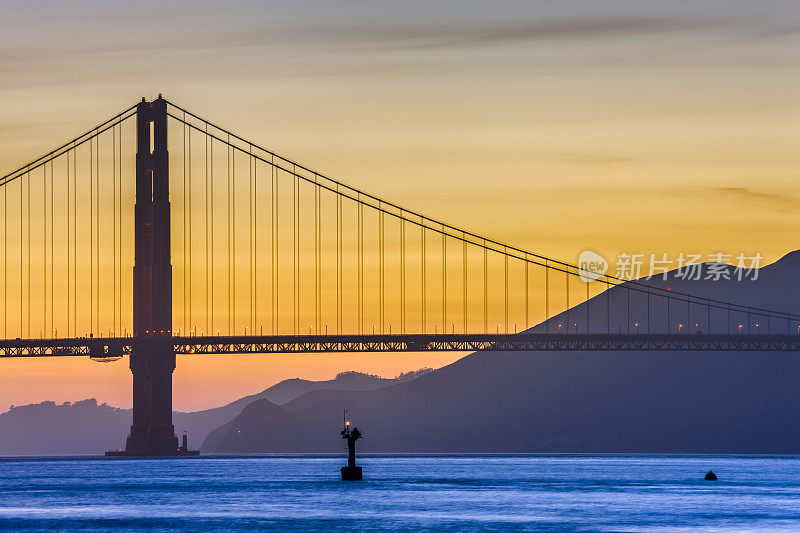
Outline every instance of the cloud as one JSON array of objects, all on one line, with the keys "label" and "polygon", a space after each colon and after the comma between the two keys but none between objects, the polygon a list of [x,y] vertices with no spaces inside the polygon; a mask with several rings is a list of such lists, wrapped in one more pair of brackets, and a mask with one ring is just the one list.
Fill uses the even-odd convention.
[{"label": "cloud", "polygon": [[769,205],[781,212],[791,212],[794,214],[800,214],[800,197],[777,193],[758,191],[744,187],[722,186],[712,186],[710,187],[672,188],[666,189],[662,192],[666,196],[694,196],[698,195],[713,196],[723,195],[743,201],[754,202]]},{"label": "cloud", "polygon": [[512,44],[519,42],[632,35],[681,31],[702,27],[705,23],[701,20],[640,17],[622,18],[615,17],[605,18],[580,18],[557,19],[546,21],[512,22],[490,25],[439,26],[426,28],[386,28],[369,36],[374,40],[393,42],[415,48],[455,48],[472,46]]},{"label": "cloud", "polygon": [[588,165],[615,166],[626,165],[632,163],[635,159],[628,157],[609,155],[605,155],[593,153],[567,152],[555,154],[558,159],[568,162]]}]

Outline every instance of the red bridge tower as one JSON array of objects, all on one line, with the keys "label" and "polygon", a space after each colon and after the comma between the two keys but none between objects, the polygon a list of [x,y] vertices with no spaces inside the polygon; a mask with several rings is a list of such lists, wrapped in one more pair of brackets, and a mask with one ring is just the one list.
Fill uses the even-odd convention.
[{"label": "red bridge tower", "polygon": [[167,147],[167,103],[160,95],[154,102],[148,102],[143,98],[137,109],[136,201],[135,208],[135,262],[133,270],[133,344],[130,359],[130,366],[133,376],[133,420],[125,451],[110,452],[106,455],[157,456],[197,454],[179,446],[172,421],[172,374],[175,368],[176,359],[172,341],[172,274],[170,241],[169,158]]}]

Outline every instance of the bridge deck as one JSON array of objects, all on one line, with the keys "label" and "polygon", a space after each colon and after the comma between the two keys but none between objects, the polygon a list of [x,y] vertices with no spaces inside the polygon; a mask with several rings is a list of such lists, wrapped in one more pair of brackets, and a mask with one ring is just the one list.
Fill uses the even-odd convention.
[{"label": "bridge deck", "polygon": [[[564,334],[524,333],[520,334],[463,334],[319,335],[237,336],[211,336],[171,337],[177,354],[319,353],[330,352],[397,352],[454,351],[461,352],[484,351],[800,351],[800,334]],[[138,340],[131,337],[85,338],[58,339],[0,339],[0,357],[89,356],[95,358],[106,358],[127,355]]]}]

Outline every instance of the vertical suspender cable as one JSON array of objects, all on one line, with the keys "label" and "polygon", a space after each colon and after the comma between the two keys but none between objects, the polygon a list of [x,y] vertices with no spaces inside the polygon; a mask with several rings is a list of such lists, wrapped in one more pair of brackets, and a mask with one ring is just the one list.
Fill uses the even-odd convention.
[{"label": "vertical suspender cable", "polygon": [[183,241],[183,331],[189,336],[189,324],[187,318],[187,283],[188,279],[187,258],[187,210],[187,174],[186,139],[187,129],[185,121],[186,117],[184,111],[183,115],[182,136],[183,149],[182,153],[183,173],[183,194],[182,201],[183,215],[182,219]]},{"label": "vertical suspender cable", "polygon": [[590,301],[590,280],[588,277],[584,280],[586,285],[586,301],[585,305],[586,309],[586,333],[589,334],[590,332],[590,317],[589,313]]},{"label": "vertical suspender cable", "polygon": [[504,318],[505,322],[505,333],[508,333],[509,329],[509,260],[506,247],[504,247],[504,306],[505,314]]},{"label": "vertical suspender cable", "polygon": [[27,263],[28,270],[27,275],[27,335],[30,339],[31,331],[31,287],[32,283],[31,276],[31,206],[31,193],[30,188],[31,178],[29,174],[27,182]]},{"label": "vertical suspender cable", "polygon": [[320,328],[320,276],[319,253],[320,239],[319,230],[320,210],[319,187],[316,185],[317,179],[316,173],[314,179],[315,183],[314,188],[314,302],[315,306],[314,313],[314,325],[316,334],[321,333]]},{"label": "vertical suspender cable", "polygon": [[426,303],[427,291],[427,287],[426,283],[427,279],[426,272],[426,239],[425,226],[421,224],[421,288],[422,292],[421,303],[421,315],[422,319],[421,321],[422,331],[423,335],[426,331],[426,315],[427,307]]},{"label": "vertical suspender cable", "polygon": [[[19,226],[20,230],[19,246],[20,268],[20,282],[19,287],[20,293],[19,297],[20,311],[20,337],[24,336],[23,304],[25,300],[23,297],[23,289],[24,285],[23,280],[24,249],[23,244],[24,243],[23,236],[23,219],[24,215],[23,202],[24,197],[23,180],[20,180],[20,208],[19,212],[20,216],[20,222]],[[29,182],[29,173],[26,173],[24,182]]]},{"label": "vertical suspender cable", "polygon": [[357,263],[358,283],[358,328],[359,334],[363,334],[363,250],[363,205],[360,201],[360,197],[359,195],[358,204],[357,239],[357,255],[358,259]]},{"label": "vertical suspender cable", "polygon": [[[322,298],[322,233],[321,222],[322,224],[321,200],[319,196],[321,192],[319,187],[315,187],[317,195],[317,210],[318,214],[316,218],[317,225],[316,229],[317,239],[317,249],[316,254],[317,264],[316,268],[317,272],[317,297],[316,297],[318,309],[317,310],[317,334],[322,333],[321,327],[322,315],[322,307],[323,303]],[[318,178],[315,174],[315,180]]]},{"label": "vertical suspender cable", "polygon": [[258,324],[259,320],[258,312],[259,308],[258,298],[259,294],[258,287],[258,261],[259,257],[258,250],[258,186],[258,182],[257,169],[258,161],[253,158],[253,207],[254,211],[253,228],[253,256],[254,268],[253,281],[254,315],[252,320]]},{"label": "vertical suspender cable", "polygon": [[96,223],[95,227],[96,235],[96,270],[97,274],[96,285],[96,296],[95,331],[100,332],[100,244],[100,180],[99,178],[100,172],[99,151],[100,153],[99,141],[99,137],[96,135],[95,140],[96,147],[95,152],[95,171],[97,208],[95,212],[96,214]]},{"label": "vertical suspender cable", "polygon": [[123,297],[122,270],[122,192],[122,175],[123,169],[122,140],[123,130],[121,122],[119,126],[118,149],[119,162],[117,211],[119,215],[119,223],[118,228],[119,236],[118,240],[119,244],[117,252],[118,254],[117,263],[119,283],[118,318],[119,316],[118,333],[119,336],[123,331],[123,325],[122,302]]},{"label": "vertical suspender cable", "polygon": [[[253,217],[251,231],[253,235],[251,243],[251,257],[253,262],[252,271],[251,289],[252,293],[251,298],[251,303],[253,310],[251,313],[251,326],[254,330],[254,335],[256,325],[258,322],[258,257],[258,202],[257,185],[258,181],[257,176],[257,161],[251,157],[253,167],[253,195],[252,200]],[[252,151],[252,144],[249,149]]]},{"label": "vertical suspender cable", "polygon": [[89,328],[90,334],[93,330],[94,319],[93,315],[94,289],[94,245],[93,240],[94,204],[93,200],[94,196],[94,143],[90,138],[89,145],[90,151],[89,158],[90,162],[89,185],[89,200],[90,206],[89,215],[89,245],[90,249],[89,260],[90,265],[89,272],[89,282],[90,286],[89,297]]},{"label": "vertical suspender cable", "polygon": [[278,247],[279,243],[278,234],[278,213],[277,209],[278,201],[278,171],[274,164],[274,156],[271,168],[271,208],[272,254],[271,271],[272,284],[271,288],[272,304],[272,322],[273,326],[272,331],[273,334],[278,334],[279,323],[278,320],[279,303],[278,286],[279,278]]},{"label": "vertical suspender cable", "polygon": [[569,266],[565,266],[566,274],[565,273],[566,295],[566,330],[569,334],[570,323],[571,325],[570,318],[570,312],[569,289],[569,280],[570,282]]},{"label": "vertical suspender cable", "polygon": [[78,249],[77,238],[77,153],[77,149],[73,148],[73,174],[72,172],[73,185],[73,237],[72,241],[75,247],[73,251],[73,277],[74,281],[73,288],[73,297],[72,301],[73,309],[73,335],[77,336],[78,332],[77,323],[78,306],[77,301],[77,287],[78,283],[77,264]]},{"label": "vertical suspender cable", "polygon": [[[318,307],[317,316],[317,334],[322,333],[321,327],[323,303],[323,289],[322,285],[323,281],[322,274],[323,270],[322,261],[322,216],[321,197],[318,201],[318,208],[319,214],[317,218],[317,233],[318,237],[317,244],[317,259],[318,263],[317,268],[318,278],[317,289],[318,293],[317,300]],[[321,193],[319,187],[315,187],[320,195]],[[317,177],[315,174],[315,180]]]},{"label": "vertical suspender cable", "polygon": [[4,310],[3,317],[3,334],[4,338],[8,338],[7,326],[8,321],[7,304],[7,281],[8,259],[7,247],[8,235],[7,226],[8,220],[7,211],[7,196],[8,184],[3,184],[3,201],[4,207],[3,211],[4,223],[3,228],[4,228],[3,251],[4,262],[3,277],[4,285],[3,294],[3,306]]},{"label": "vertical suspender cable", "polygon": [[112,325],[116,334],[117,322],[117,266],[116,262],[117,256],[117,213],[116,209],[117,195],[117,141],[116,126],[112,128],[112,244],[113,266],[112,277],[113,281],[112,286],[112,301],[113,305],[112,314]]},{"label": "vertical suspender cable", "polygon": [[301,330],[301,315],[302,311],[301,304],[301,217],[300,213],[301,207],[301,182],[296,173],[296,167],[293,169],[295,174],[296,192],[295,201],[296,205],[295,214],[296,234],[295,232],[296,244],[296,295],[296,307],[297,311],[296,326],[296,331],[298,334]]},{"label": "vertical suspender cable", "polygon": [[[231,147],[231,219],[232,231],[231,235],[232,271],[231,285],[232,294],[231,298],[232,304],[231,315],[232,333],[236,332],[236,311],[237,307],[236,296],[236,201],[236,170],[235,168],[236,154],[235,148]],[[230,143],[230,138],[227,139]]]},{"label": "vertical suspender cable", "polygon": [[8,183],[2,185],[3,189],[3,203],[4,207],[3,212],[3,256],[4,260],[3,275],[3,338],[8,339],[7,324],[7,319],[8,315],[7,310],[7,271],[8,267],[7,246],[7,239],[8,235],[7,228],[7,195]]},{"label": "vertical suspender cable", "polygon": [[549,332],[549,277],[549,268],[547,259],[545,259],[545,319],[545,333]]},{"label": "vertical suspender cable", "polygon": [[630,288],[629,286],[625,288],[627,288],[626,295],[626,320],[627,322],[626,331],[629,335],[630,331],[630,327],[631,323],[630,316]]},{"label": "vertical suspender cable", "polygon": [[42,294],[43,314],[42,330],[41,334],[43,338],[47,336],[47,274],[48,270],[47,259],[47,164],[42,165],[43,171],[42,175],[43,197],[42,195],[43,205],[43,209],[42,213],[43,223],[42,227],[43,233],[42,247],[43,257],[43,266],[42,270],[43,278]]},{"label": "vertical suspender cable", "polygon": [[342,197],[339,193],[337,182],[336,187],[336,203],[337,231],[336,246],[337,244],[337,294],[336,298],[337,314],[337,334],[341,335],[343,327],[342,323],[343,319],[342,312],[342,272],[343,268],[342,261],[342,201]]},{"label": "vertical suspender cable", "polygon": [[298,271],[299,267],[298,248],[299,231],[298,226],[298,212],[299,206],[298,195],[299,181],[296,174],[296,166],[293,165],[292,182],[293,180],[293,273],[293,333],[297,336],[299,327],[298,292]]},{"label": "vertical suspender cable", "polygon": [[468,328],[468,286],[467,251],[467,244],[464,233],[462,231],[462,262],[463,298],[463,331],[466,335]]},{"label": "vertical suspender cable", "polygon": [[525,285],[524,289],[525,293],[525,331],[529,328],[529,269],[529,263],[527,259],[527,254],[526,252],[524,263],[524,283]]},{"label": "vertical suspender cable", "polygon": [[379,270],[378,274],[379,304],[379,331],[382,335],[384,332],[384,325],[385,321],[384,310],[384,214],[381,208],[381,203],[379,200],[378,205],[378,256]]},{"label": "vertical suspender cable", "polygon": [[30,186],[31,178],[29,174],[27,181],[27,260],[28,258],[27,266],[28,270],[27,277],[27,335],[30,339],[31,331],[31,280],[31,210],[31,199]]},{"label": "vertical suspender cable", "polygon": [[405,250],[405,220],[401,209],[400,216],[400,235],[401,251],[400,255],[401,283],[401,296],[400,300],[401,306],[401,314],[400,318],[401,322],[401,334],[405,334],[405,329],[406,313],[405,309],[406,305],[406,273]]},{"label": "vertical suspender cable", "polygon": [[[233,334],[231,318],[231,291],[232,269],[231,240],[231,205],[230,201],[231,187],[230,162],[231,156],[231,150],[230,145],[226,143],[227,170],[226,168],[227,182],[226,213],[227,223],[227,257],[228,265],[227,272],[228,276],[227,285],[228,316],[227,315],[228,327],[228,334],[231,335]],[[229,143],[229,135],[228,142]]]},{"label": "vertical suspender cable", "polygon": [[209,294],[209,143],[210,139],[207,132],[207,124],[205,125],[204,146],[205,194],[204,199],[204,212],[205,218],[204,222],[205,240],[205,330],[207,335],[211,335],[210,313]]},{"label": "vertical suspender cable", "polygon": [[667,314],[666,312],[667,320],[667,324],[666,333],[670,333],[671,331],[670,302],[670,294],[669,290],[667,290],[666,295],[666,300]]},{"label": "vertical suspender cable", "polygon": [[55,332],[54,311],[55,300],[54,297],[54,263],[55,259],[54,250],[54,181],[54,164],[51,159],[50,166],[50,174],[51,178],[50,183],[50,259],[51,257],[50,266],[50,335],[52,338]]},{"label": "vertical suspender cable", "polygon": [[689,331],[691,319],[690,311],[691,309],[691,299],[688,295],[685,302],[687,303],[686,310],[686,320],[687,334]]},{"label": "vertical suspender cable", "polygon": [[192,146],[191,142],[192,128],[188,128],[187,133],[188,155],[187,159],[188,173],[188,247],[188,306],[187,310],[188,316],[188,325],[190,333],[193,329],[193,315],[192,311],[193,307],[192,297],[193,293],[193,233],[192,213],[193,209],[192,202],[193,197],[192,192]]},{"label": "vertical suspender cable", "polygon": [[611,319],[611,301],[610,296],[612,284],[607,275],[606,277],[606,293],[607,327],[607,333],[611,333],[611,329],[610,325]]},{"label": "vertical suspender cable", "polygon": [[483,312],[484,334],[488,333],[488,251],[485,240],[484,238],[482,250],[483,248]]},{"label": "vertical suspender cable", "polygon": [[442,333],[446,333],[447,329],[446,327],[447,323],[447,255],[446,238],[445,227],[442,225]]},{"label": "vertical suspender cable", "polygon": [[[210,200],[209,205],[209,242],[209,257],[210,261],[209,270],[209,282],[210,286],[209,297],[209,334],[215,335],[214,324],[214,320],[216,309],[214,305],[214,295],[215,291],[214,270],[215,261],[214,250],[214,196],[215,198],[214,182],[213,145],[214,139],[209,137],[209,188],[210,192],[209,196]],[[205,125],[207,135],[207,124],[206,127]]]}]

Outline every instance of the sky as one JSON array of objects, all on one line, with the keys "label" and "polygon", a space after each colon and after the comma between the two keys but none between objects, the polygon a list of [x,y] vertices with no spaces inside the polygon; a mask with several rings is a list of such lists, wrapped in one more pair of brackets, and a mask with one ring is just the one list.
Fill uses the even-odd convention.
[{"label": "sky", "polygon": [[[142,98],[162,94],[246,137],[355,186],[450,223],[547,255],[574,262],[582,250],[592,249],[612,260],[620,253],[761,253],[768,263],[799,247],[800,178],[800,9],[792,1],[509,1],[139,2],[61,2],[0,0],[0,170],[8,172]],[[362,370],[390,376],[409,369],[447,364],[459,355],[181,357],[175,375],[175,407],[184,410],[215,406],[289,377],[328,379],[340,370]],[[130,407],[130,374],[124,362],[101,365],[86,360],[0,361],[0,406],[49,400],[72,401],[91,396],[118,406]]]}]

